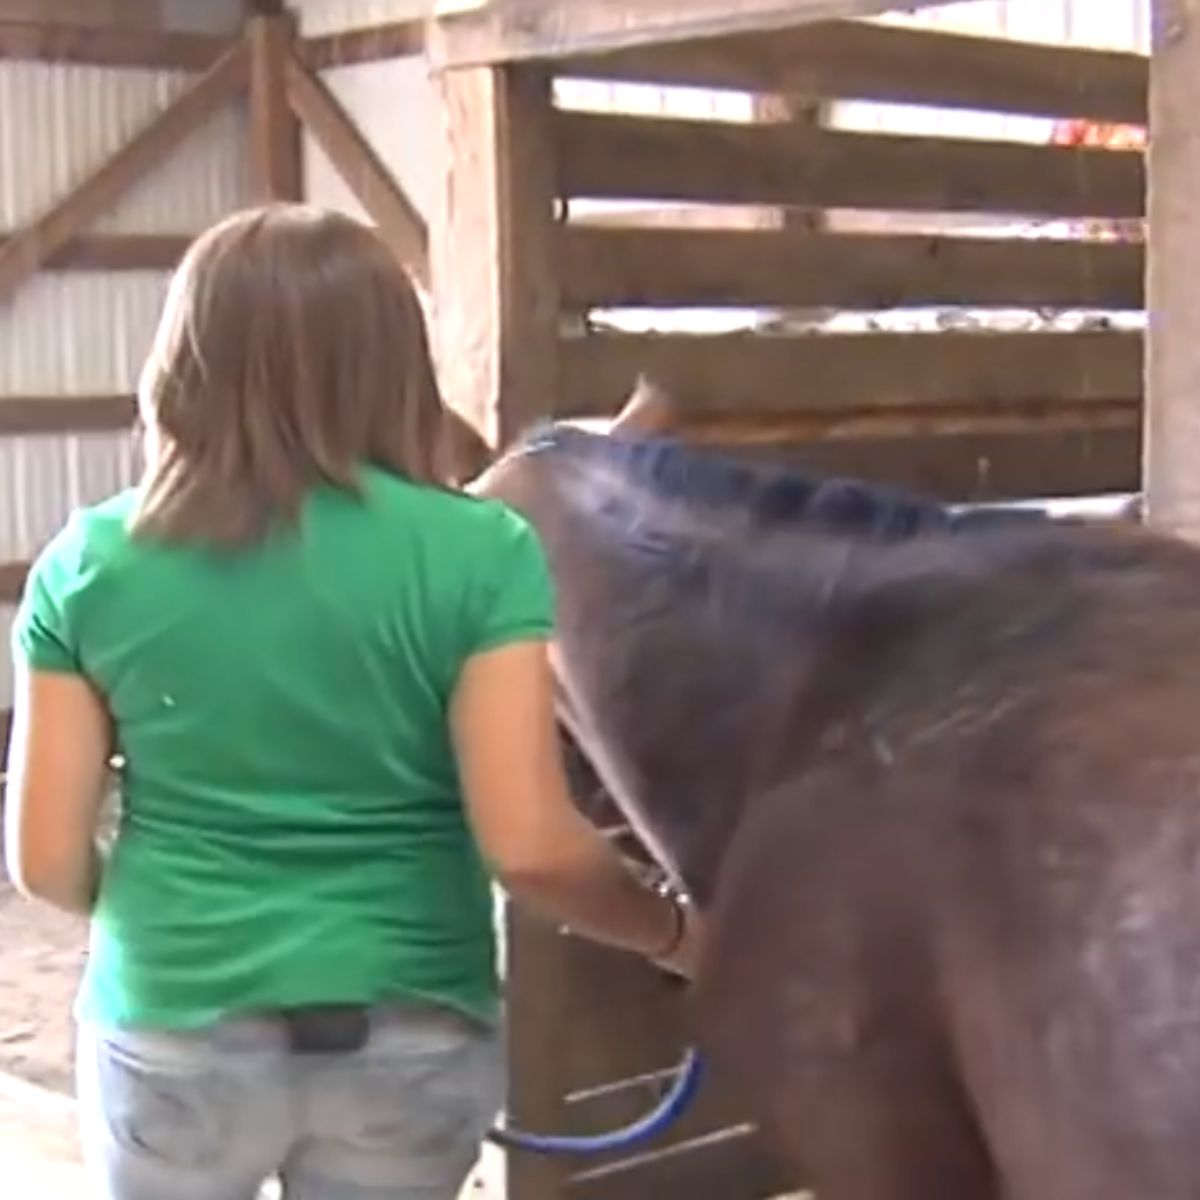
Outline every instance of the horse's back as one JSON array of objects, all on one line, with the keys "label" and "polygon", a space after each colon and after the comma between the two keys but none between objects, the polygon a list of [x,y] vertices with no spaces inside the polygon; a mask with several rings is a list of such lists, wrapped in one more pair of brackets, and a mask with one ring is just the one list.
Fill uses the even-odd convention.
[{"label": "horse's back", "polygon": [[[697,999],[717,1057],[763,1099],[759,1114],[831,1199],[1116,1200],[1138,1195],[1193,1200],[1200,1191],[1200,751],[1195,748],[1195,713],[1200,710],[1200,557],[1135,535],[1080,550],[1069,622],[1037,627],[1054,598],[1009,590],[1011,635],[974,661],[945,662],[963,649],[953,629],[928,635],[909,679],[879,702],[873,695],[814,746],[796,729],[797,769],[749,806],[721,878],[710,957]],[[887,1165],[891,1186],[863,1162],[872,1154]]]}]

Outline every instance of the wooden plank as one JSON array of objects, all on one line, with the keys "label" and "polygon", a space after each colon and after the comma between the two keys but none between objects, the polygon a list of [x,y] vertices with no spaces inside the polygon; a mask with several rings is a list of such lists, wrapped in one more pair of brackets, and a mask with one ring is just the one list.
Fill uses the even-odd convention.
[{"label": "wooden plank", "polygon": [[260,201],[299,201],[303,194],[300,126],[288,103],[286,80],[286,65],[295,34],[295,21],[291,15],[252,16],[247,23],[250,69],[250,134],[252,170],[256,192]]},{"label": "wooden plank", "polygon": [[429,288],[429,262],[428,233],[424,219],[389,172],[376,152],[323,81],[307,69],[294,54],[289,54],[286,69],[287,94],[291,106],[378,228],[381,235],[423,289]]},{"label": "wooden plank", "polygon": [[245,80],[247,59],[241,42],[230,49],[205,74],[117,152],[60,201],[0,247],[0,304],[63,246],[102,215],[129,189],[185,138],[232,97]]},{"label": "wooden plank", "polygon": [[1137,310],[1142,307],[1144,256],[1140,244],[910,236],[861,236],[800,232],[593,228],[572,225],[563,231],[560,257],[564,304],[570,307],[694,307],[819,306],[867,310],[926,305],[1085,307]]},{"label": "wooden plank", "polygon": [[425,22],[417,20],[392,22],[382,25],[344,30],[330,34],[305,38],[298,47],[299,57],[310,70],[318,71],[423,54],[425,42]]},{"label": "wooden plank", "polygon": [[564,1091],[571,1092],[672,1067],[681,1058],[687,1038],[685,999],[682,989],[663,973],[629,955],[564,936],[561,946],[567,991],[563,1001],[571,1035],[561,1067]]},{"label": "wooden plank", "polygon": [[797,1183],[761,1149],[755,1136],[741,1135],[681,1149],[677,1152],[644,1158],[624,1167],[595,1168],[578,1172],[572,1181],[569,1193],[573,1200],[662,1200],[679,1197],[688,1200],[764,1200],[768,1197],[797,1192]]},{"label": "wooden plank", "polygon": [[1113,400],[1101,399],[1067,402],[1055,397],[1038,401],[913,404],[893,407],[839,406],[820,410],[745,416],[705,417],[688,425],[689,432],[717,441],[733,441],[744,444],[807,443],[881,438],[907,438],[970,434],[1044,433],[1056,430],[1139,430],[1143,418],[1140,397]]},{"label": "wooden plank", "polygon": [[[574,1035],[566,1015],[565,1000],[567,995],[566,958],[562,952],[563,937],[550,925],[507,906],[506,1016],[507,1058],[510,1065],[506,1115],[516,1128],[539,1130],[563,1129],[565,1110],[562,1070],[566,1049]],[[514,1200],[558,1200],[564,1193],[568,1165],[560,1159],[519,1154],[506,1156],[506,1195]]]},{"label": "wooden plank", "polygon": [[1200,192],[1200,14],[1180,0],[1156,0],[1154,7],[1154,54],[1151,71],[1151,123],[1149,205],[1151,224],[1148,254],[1148,306],[1152,315],[1148,337],[1146,425],[1146,511],[1149,522],[1192,539],[1200,539],[1200,345],[1200,241],[1197,237],[1195,198]]},{"label": "wooden plank", "polygon": [[[428,44],[430,59],[437,68],[473,66],[531,59],[548,60],[654,43],[733,34],[753,30],[777,30],[828,19],[869,16],[895,8],[895,0],[573,0],[569,5],[557,0],[492,0],[465,6],[466,10],[442,18],[431,25]],[[945,0],[906,0],[905,10],[931,7]]]},{"label": "wooden plank", "polygon": [[[52,270],[86,270],[109,271],[138,270],[170,270],[177,264],[192,239],[187,235],[125,234],[84,234],[70,240],[46,261],[45,268]],[[0,250],[9,241],[8,237],[0,236]]]},{"label": "wooden plank", "polygon": [[136,414],[136,401],[132,395],[94,395],[90,396],[0,396],[0,435],[6,436],[28,434],[100,432],[132,429]]},{"label": "wooden plank", "polygon": [[0,20],[0,60],[22,60],[121,67],[139,67],[159,69],[206,70],[235,43],[229,38],[210,35],[106,26],[90,27],[79,24],[60,24],[37,21]]},{"label": "wooden plank", "polygon": [[566,197],[612,198],[817,207],[1018,213],[1052,216],[1137,217],[1144,213],[1144,163],[1140,153],[947,138],[870,134],[773,125],[667,119],[563,111],[556,122],[560,194]]},{"label": "wooden plank", "polygon": [[650,45],[616,53],[573,59],[566,67],[572,77],[771,92],[821,98],[854,99],[1047,116],[1076,116],[1140,126],[1147,120],[1148,61],[1142,54],[1039,44],[870,23],[830,22],[781,31],[748,33],[727,38]]},{"label": "wooden plank", "polygon": [[10,605],[18,603],[21,598],[22,590],[31,565],[27,562],[0,562],[0,604]]},{"label": "wooden plank", "polygon": [[1141,485],[1141,439],[1139,430],[1105,429],[1025,433],[829,441],[787,446],[729,447],[731,451],[752,459],[780,461],[821,473],[851,476],[908,487],[955,502],[983,502],[1046,497],[1080,497],[1139,492]]},{"label": "wooden plank", "polygon": [[776,336],[648,336],[596,334],[564,341],[561,416],[605,416],[617,410],[641,372],[647,373],[676,397],[686,414],[830,412],[839,408],[903,410],[914,405],[973,405],[1126,400],[1141,394],[1142,344],[1141,334],[1100,332],[1011,334],[961,333]]},{"label": "wooden plank", "polygon": [[555,250],[552,128],[553,118],[549,76],[534,68],[454,72],[440,78],[442,109],[449,131],[449,174],[441,195],[433,257],[440,373],[447,400],[491,446],[504,444],[531,422],[549,413],[558,394],[557,337],[560,308]]}]

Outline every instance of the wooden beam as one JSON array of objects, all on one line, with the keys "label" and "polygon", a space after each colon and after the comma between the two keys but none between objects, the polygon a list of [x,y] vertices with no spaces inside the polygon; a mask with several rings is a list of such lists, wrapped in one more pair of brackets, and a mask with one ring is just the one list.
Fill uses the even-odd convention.
[{"label": "wooden beam", "polygon": [[89,396],[0,396],[0,436],[55,433],[62,434],[93,432],[108,432],[132,429],[136,415],[136,401],[132,395],[93,395]]},{"label": "wooden beam", "polygon": [[25,21],[0,20],[0,60],[21,60],[119,67],[139,67],[159,69],[206,70],[233,45],[233,39],[210,35],[112,27],[93,27]]},{"label": "wooden beam", "polygon": [[286,65],[295,34],[294,17],[287,15],[255,15],[247,22],[246,33],[249,45],[250,81],[250,135],[252,170],[256,192],[260,201],[299,201],[303,195],[300,127],[288,102],[286,79]]},{"label": "wooden beam", "polygon": [[789,445],[727,446],[731,451],[753,458],[787,462],[809,471],[849,476],[904,486],[956,502],[988,502],[1027,498],[1080,497],[1136,492],[1140,489],[1141,437],[1138,429],[1079,429],[1042,432],[967,434],[933,437],[883,437],[859,440],[846,439]]},{"label": "wooden beam", "polygon": [[24,584],[30,568],[30,562],[0,562],[0,605],[13,605],[20,601]]},{"label": "wooden beam", "polygon": [[1142,404],[1139,396],[1118,400],[1099,399],[1064,401],[1052,396],[1039,400],[942,402],[876,406],[869,403],[808,409],[787,413],[711,416],[707,414],[685,427],[690,433],[718,443],[767,445],[898,438],[943,437],[949,435],[1003,435],[1078,430],[1118,430],[1135,433],[1140,429]]},{"label": "wooden beam", "polygon": [[561,195],[571,197],[954,212],[1034,214],[1048,216],[1136,217],[1145,212],[1143,156],[1129,152],[910,136],[866,134],[811,128],[561,112],[556,123]]},{"label": "wooden beam", "polygon": [[561,234],[560,263],[564,303],[568,308],[617,307],[829,307],[864,310],[931,305],[1070,307],[1135,310],[1143,306],[1143,248],[1138,244],[1048,240],[856,235],[802,232],[592,228],[568,225]]},{"label": "wooden beam", "polygon": [[[184,235],[127,234],[85,234],[72,239],[46,261],[45,268],[52,270],[108,271],[143,270],[171,270],[178,262],[192,239]],[[11,239],[0,234],[0,250]]]},{"label": "wooden beam", "polygon": [[[428,50],[435,67],[447,68],[531,59],[566,59],[572,56],[654,43],[726,35],[753,30],[777,30],[828,19],[875,15],[896,7],[895,0],[573,0],[569,5],[557,0],[490,0],[432,23]],[[945,0],[906,0],[905,10],[931,7]]]},{"label": "wooden beam", "polygon": [[106,212],[130,188],[238,91],[246,79],[246,58],[244,46],[239,42],[137,135],[66,196],[0,247],[0,305],[53,255]]},{"label": "wooden beam", "polygon": [[1147,359],[1146,448],[1146,516],[1152,524],[1200,541],[1200,317],[1200,241],[1196,221],[1196,198],[1200,193],[1200,12],[1179,0],[1156,0],[1153,6],[1154,52],[1151,67],[1151,135],[1149,157],[1148,307],[1150,312]]},{"label": "wooden beam", "polygon": [[1050,116],[1074,116],[1139,125],[1147,120],[1148,63],[1145,55],[1030,43],[870,23],[831,22],[766,33],[756,32],[726,38],[648,45],[625,51],[574,59],[563,67],[572,77],[798,95]]},{"label": "wooden beam", "polygon": [[377,26],[339,31],[331,34],[306,38],[297,47],[301,59],[310,70],[318,71],[379,61],[422,55],[425,45],[425,22],[417,20],[394,22]]},{"label": "wooden beam", "polygon": [[982,333],[870,334],[787,336],[742,335],[716,336],[595,334],[563,341],[561,416],[606,416],[617,410],[641,372],[647,373],[677,398],[688,414],[833,412],[840,408],[896,411],[923,405],[1042,404],[1128,400],[1142,394],[1142,335],[1102,332],[1007,334]]},{"label": "wooden beam", "polygon": [[502,445],[553,407],[559,388],[557,353],[559,301],[554,220],[553,115],[549,76],[534,68],[483,70],[447,74],[440,80],[443,113],[449,126],[449,170],[435,231],[433,260],[441,377],[448,401],[491,446]]},{"label": "wooden beam", "polygon": [[287,95],[292,108],[329,159],[398,257],[423,289],[429,289],[429,262],[428,231],[423,217],[391,175],[375,151],[322,80],[309,71],[294,54],[289,54],[286,66]]}]

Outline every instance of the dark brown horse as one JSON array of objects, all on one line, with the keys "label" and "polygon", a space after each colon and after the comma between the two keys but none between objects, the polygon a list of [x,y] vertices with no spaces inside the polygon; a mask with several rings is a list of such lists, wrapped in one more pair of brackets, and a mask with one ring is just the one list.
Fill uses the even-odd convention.
[{"label": "dark brown horse", "polygon": [[952,514],[940,505],[887,490],[738,465],[664,440],[611,438],[550,426],[501,461],[480,486],[526,513],[542,534],[560,590],[556,661],[564,721],[640,834],[710,912],[711,938],[693,1000],[700,1047],[741,1093],[765,1135],[823,1200],[1198,1200],[1200,1181],[1200,551],[1135,528]]}]

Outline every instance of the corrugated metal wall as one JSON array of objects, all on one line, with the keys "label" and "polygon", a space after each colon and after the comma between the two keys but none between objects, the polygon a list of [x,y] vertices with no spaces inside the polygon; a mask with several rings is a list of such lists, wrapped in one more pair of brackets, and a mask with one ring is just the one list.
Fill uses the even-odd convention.
[{"label": "corrugated metal wall", "polygon": [[[191,77],[185,72],[0,61],[0,232],[18,228],[61,197],[181,92]],[[149,271],[62,271],[39,274],[0,307],[0,396],[86,396],[131,393],[156,322],[167,279],[166,273]],[[98,499],[133,480],[133,443],[126,433],[0,436],[0,563],[30,559],[77,505]],[[181,145],[96,226],[99,232],[192,234],[250,199],[244,107],[232,106]],[[237,18],[239,0],[206,0],[209,29],[222,8],[226,25]],[[0,711],[11,703],[8,653],[0,651]],[[0,605],[0,639],[6,652],[12,610]]]},{"label": "corrugated metal wall", "polygon": [[[428,219],[444,168],[444,149],[435,93],[424,60],[418,57],[334,68],[323,72],[323,78],[423,215]],[[320,35],[409,19],[429,12],[428,0],[293,0],[302,35]],[[307,199],[362,217],[363,211],[319,147],[306,134],[304,140],[304,173]]]}]

